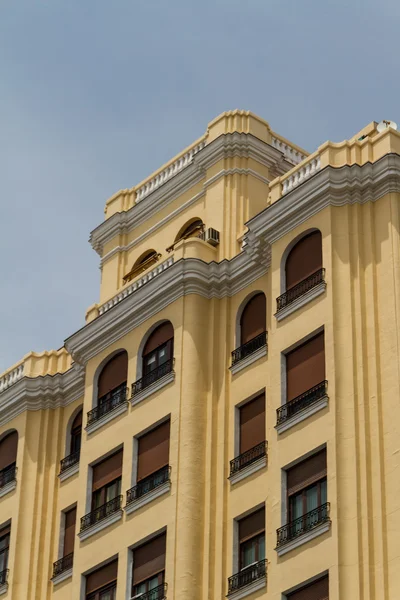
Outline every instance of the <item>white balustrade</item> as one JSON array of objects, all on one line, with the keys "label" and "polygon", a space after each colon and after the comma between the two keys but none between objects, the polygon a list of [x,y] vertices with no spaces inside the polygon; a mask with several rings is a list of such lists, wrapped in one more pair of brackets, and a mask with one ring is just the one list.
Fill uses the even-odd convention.
[{"label": "white balustrade", "polygon": [[279,150],[284,154],[285,158],[291,162],[296,165],[306,158],[307,156],[297,150],[285,142],[277,138],[272,137],[272,146]]},{"label": "white balustrade", "polygon": [[1,377],[0,378],[0,393],[4,391],[23,377],[24,373],[24,364],[20,364],[12,370]]},{"label": "white balustrade", "polygon": [[320,157],[318,156],[306,164],[300,167],[297,171],[293,173],[283,181],[283,186],[282,193],[284,194],[290,191],[299,185],[304,181],[310,177],[320,169],[321,164]]}]

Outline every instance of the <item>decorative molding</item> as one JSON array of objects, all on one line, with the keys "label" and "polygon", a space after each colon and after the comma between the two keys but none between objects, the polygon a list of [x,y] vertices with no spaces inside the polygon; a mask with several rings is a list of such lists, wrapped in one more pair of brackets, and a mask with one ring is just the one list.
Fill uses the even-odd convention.
[{"label": "decorative molding", "polygon": [[252,463],[248,466],[241,469],[237,472],[231,476],[229,478],[231,485],[233,485],[242,480],[259,471],[267,466],[267,457],[263,456],[258,460]]},{"label": "decorative molding", "polygon": [[319,155],[314,158],[291,174],[283,181],[282,188],[282,194],[286,194],[309,178],[321,169],[321,161]]},{"label": "decorative molding", "polygon": [[122,519],[123,514],[123,510],[119,508],[119,510],[105,518],[81,532],[77,534],[81,541],[83,541],[96,534],[111,525],[117,522]]},{"label": "decorative molding", "polygon": [[0,585],[0,595],[2,595],[6,593],[8,589],[8,583],[3,583],[5,584]]},{"label": "decorative molding", "polygon": [[326,289],[326,282],[322,281],[317,285],[307,292],[277,312],[275,316],[278,322],[282,321],[285,318],[296,311],[304,306],[316,298],[324,293]]},{"label": "decorative molding", "polygon": [[24,363],[20,364],[0,378],[0,394],[4,391],[22,378],[24,374]]},{"label": "decorative molding", "polygon": [[150,503],[157,498],[169,492],[171,488],[171,482],[167,480],[167,482],[151,491],[138,499],[126,505],[124,509],[126,514],[130,514],[138,510],[144,506]]},{"label": "decorative molding", "polygon": [[174,381],[175,377],[175,371],[171,371],[159,379],[136,394],[131,398],[131,405],[135,406],[142,402],[146,398],[158,391],[169,384]]},{"label": "decorative molding", "polygon": [[115,408],[109,412],[108,412],[100,418],[84,428],[88,435],[99,429],[117,417],[124,413],[128,410],[128,402],[123,402],[125,403],[120,404]]},{"label": "decorative molding", "polygon": [[64,571],[51,579],[53,585],[57,585],[63,581],[71,577],[72,577],[73,572],[73,568],[71,566],[71,568]]},{"label": "decorative molding", "polygon": [[307,419],[314,414],[322,410],[328,406],[328,396],[324,396],[313,404],[297,413],[292,417],[286,420],[282,423],[274,427],[279,435],[280,434]]},{"label": "decorative molding", "polygon": [[265,587],[267,580],[266,576],[265,576],[249,584],[228,595],[229,600],[240,600],[245,597]]},{"label": "decorative molding", "polygon": [[58,474],[58,479],[59,477],[60,482],[62,482],[79,472],[79,462],[77,462],[69,468],[62,472]]},{"label": "decorative molding", "polygon": [[10,492],[16,489],[17,482],[15,478],[13,481],[11,481],[2,487],[0,489],[0,498],[4,496]]},{"label": "decorative molding", "polygon": [[246,368],[255,362],[260,358],[267,355],[267,344],[246,357],[229,367],[232,374],[233,375]]},{"label": "decorative molding", "polygon": [[330,520],[326,522],[315,528],[310,531],[303,534],[297,538],[275,549],[279,557],[284,555],[289,552],[297,548],[322,535],[330,530],[331,524]]}]

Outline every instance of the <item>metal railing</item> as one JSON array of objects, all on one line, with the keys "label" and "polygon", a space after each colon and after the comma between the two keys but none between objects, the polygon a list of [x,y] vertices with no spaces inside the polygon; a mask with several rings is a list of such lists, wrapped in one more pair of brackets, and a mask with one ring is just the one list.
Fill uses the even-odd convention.
[{"label": "metal railing", "polygon": [[246,586],[255,581],[266,577],[267,571],[267,560],[265,559],[246,567],[239,572],[228,578],[228,596],[236,591],[241,588]]},{"label": "metal railing", "polygon": [[0,572],[0,585],[5,585],[7,582],[8,581],[9,569],[6,569]]},{"label": "metal railing", "polygon": [[239,471],[244,468],[263,457],[266,457],[268,444],[267,441],[264,441],[230,461],[230,477]]},{"label": "metal railing", "polygon": [[167,482],[171,481],[170,480],[171,466],[165,466],[140,481],[138,484],[127,491],[127,497],[126,501],[127,505]]},{"label": "metal railing", "polygon": [[328,382],[325,380],[283,405],[276,410],[277,414],[277,426],[283,423],[288,419],[317,401],[327,395],[327,388]]},{"label": "metal railing", "polygon": [[326,503],[292,521],[277,530],[277,547],[281,546],[322,524],[330,521],[329,516],[330,503]]},{"label": "metal railing", "polygon": [[138,594],[132,597],[131,600],[163,600],[166,598],[167,584],[163,583],[157,587],[141,594]]},{"label": "metal railing", "polygon": [[127,401],[126,399],[127,393],[127,386],[125,382],[110,392],[105,396],[98,399],[98,405],[87,413],[87,425],[89,425],[96,421],[116,408]]},{"label": "metal railing", "polygon": [[138,275],[148,269],[152,265],[157,263],[161,257],[161,254],[155,252],[141,263],[137,265],[128,273],[123,277],[123,282],[124,284],[132,280]]},{"label": "metal railing", "polygon": [[123,498],[121,494],[113,499],[89,513],[81,518],[80,523],[80,533],[93,525],[106,518],[110,515],[120,510],[121,508]]},{"label": "metal railing", "polygon": [[277,298],[277,310],[278,312],[284,308],[316,286],[324,281],[325,277],[325,268],[321,268],[294,286],[290,288],[284,293]]},{"label": "metal railing", "polygon": [[62,473],[79,462],[80,458],[80,451],[79,451],[72,453],[60,461],[60,473]]},{"label": "metal railing", "polygon": [[54,578],[64,572],[72,568],[73,564],[73,552],[72,552],[53,563],[53,575],[52,577]]},{"label": "metal railing", "polygon": [[15,464],[5,468],[0,471],[0,488],[4,487],[6,485],[11,482],[16,480],[16,477],[17,469]]},{"label": "metal railing", "polygon": [[267,332],[265,331],[260,334],[238,348],[232,351],[232,366],[257,350],[267,345]]},{"label": "metal railing", "polygon": [[132,396],[134,396],[141,391],[164,376],[173,371],[174,360],[173,358],[168,360],[151,371],[135,382],[132,386]]}]

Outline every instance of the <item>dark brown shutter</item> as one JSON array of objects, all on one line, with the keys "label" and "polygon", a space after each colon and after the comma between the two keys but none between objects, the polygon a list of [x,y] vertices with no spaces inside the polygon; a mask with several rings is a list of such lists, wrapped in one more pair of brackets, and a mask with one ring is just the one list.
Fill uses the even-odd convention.
[{"label": "dark brown shutter", "polygon": [[169,451],[170,429],[170,421],[162,424],[139,439],[138,450],[138,457],[137,480],[140,480],[161,468],[169,464]]},{"label": "dark brown shutter", "polygon": [[93,467],[93,480],[92,489],[95,491],[101,488],[105,485],[116,479],[122,475],[122,465],[123,451],[121,450]]},{"label": "dark brown shutter", "polygon": [[286,355],[287,387],[287,401],[291,400],[305,392],[325,380],[325,363],[324,340],[324,333],[322,332]]},{"label": "dark brown shutter", "polygon": [[265,418],[265,395],[263,392],[261,395],[246,404],[240,408],[240,454],[241,454],[259,444],[265,440],[266,433]]},{"label": "dark brown shutter", "polygon": [[322,268],[322,239],[320,231],[315,231],[301,239],[292,249],[287,257],[286,266],[286,288],[287,290],[294,286],[316,271]]},{"label": "dark brown shutter", "polygon": [[291,468],[287,472],[287,489],[288,495],[290,495],[325,477],[327,473],[326,449],[324,449]]},{"label": "dark brown shutter", "polygon": [[133,563],[133,584],[135,585],[164,570],[165,566],[166,540],[166,534],[163,534],[134,550]]},{"label": "dark brown shutter", "polygon": [[15,431],[3,438],[0,444],[0,470],[5,468],[10,465],[16,462],[17,451],[18,441],[18,433]]},{"label": "dark brown shutter", "polygon": [[73,552],[74,548],[75,536],[76,514],[76,507],[65,513],[65,518],[64,541],[64,547],[63,556],[67,556],[69,554]]},{"label": "dark brown shutter", "polygon": [[127,352],[123,351],[112,358],[104,367],[98,379],[98,398],[100,398],[127,381],[128,358]]},{"label": "dark brown shutter", "polygon": [[329,578],[330,577],[326,576],[301,589],[288,595],[287,598],[289,600],[329,600]]},{"label": "dark brown shutter", "polygon": [[82,410],[80,410],[78,414],[76,416],[73,422],[71,427],[71,431],[72,431],[80,427],[82,427]]},{"label": "dark brown shutter", "polygon": [[150,336],[145,345],[143,352],[143,356],[147,355],[158,347],[174,337],[174,330],[172,325],[169,321],[156,328]]},{"label": "dark brown shutter", "polygon": [[86,578],[86,594],[92,593],[98,589],[103,587],[117,580],[118,560],[114,560],[106,565],[90,574]]},{"label": "dark brown shutter", "polygon": [[0,529],[0,538],[1,538],[5,536],[10,534],[11,530],[11,524],[8,525]]},{"label": "dark brown shutter", "polygon": [[264,531],[265,531],[265,508],[262,508],[239,521],[239,542],[242,543],[247,540]]},{"label": "dark brown shutter", "polygon": [[251,298],[245,307],[242,314],[240,323],[241,327],[241,346],[266,330],[266,298],[264,293],[260,293]]}]

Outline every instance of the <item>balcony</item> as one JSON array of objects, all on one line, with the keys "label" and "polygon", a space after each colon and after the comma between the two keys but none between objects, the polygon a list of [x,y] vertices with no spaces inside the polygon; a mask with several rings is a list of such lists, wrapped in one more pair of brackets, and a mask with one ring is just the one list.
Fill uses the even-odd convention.
[{"label": "balcony", "polygon": [[72,453],[60,461],[60,474],[61,474],[70,469],[74,466],[79,464],[80,458],[80,451],[79,451]]},{"label": "balcony", "polygon": [[135,486],[127,491],[127,497],[126,501],[128,505],[133,502],[155,490],[167,483],[170,483],[170,478],[171,466],[165,466],[142,480]]},{"label": "balcony", "polygon": [[277,409],[277,422],[276,427],[279,433],[296,424],[326,406],[328,401],[327,392],[327,388],[328,382],[325,380],[283,405]]},{"label": "balcony", "polygon": [[1,489],[5,487],[12,482],[16,482],[16,477],[17,469],[15,464],[12,465],[5,468],[0,471],[0,491],[1,493]]},{"label": "balcony", "polygon": [[296,285],[290,288],[284,293],[277,298],[277,311],[276,316],[278,321],[296,310],[322,293],[323,293],[326,287],[325,278],[325,269],[321,268],[306,278]]},{"label": "balcony", "polygon": [[290,522],[277,530],[277,544],[276,548],[278,555],[282,555],[288,551],[297,547],[302,544],[307,542],[328,530],[331,522],[329,517],[330,503],[326,503]]},{"label": "balcony", "polygon": [[240,363],[246,366],[266,354],[267,348],[267,333],[265,330],[264,332],[255,337],[232,352],[232,359],[231,372],[233,373],[237,372]]},{"label": "balcony", "polygon": [[[230,473],[229,478],[232,484],[246,476],[251,474],[266,465],[267,451],[268,445],[267,441],[264,441],[230,461]],[[243,477],[239,477],[237,476],[243,473]]]},{"label": "balcony", "polygon": [[1,586],[5,586],[9,583],[8,582],[9,569],[4,569],[6,570],[0,571],[0,588]]},{"label": "balcony", "polygon": [[166,582],[157,587],[144,593],[133,596],[130,600],[165,600],[166,596],[167,586]]},{"label": "balcony", "polygon": [[118,520],[122,517],[122,512],[121,508],[123,497],[119,495],[81,518],[79,536],[81,540],[99,531]]},{"label": "balcony", "polygon": [[95,429],[94,425],[101,420],[102,423],[107,422],[122,412],[127,409],[127,389],[126,382],[113,390],[106,395],[98,399],[98,405],[87,413],[87,424],[86,429],[91,431]]},{"label": "balcony", "polygon": [[171,358],[151,371],[135,382],[132,386],[132,404],[135,404],[173,380],[175,375],[173,369],[175,359]]},{"label": "balcony", "polygon": [[57,561],[53,563],[53,572],[52,579],[59,579],[59,576],[68,572],[72,570],[73,564],[73,558],[74,554],[70,553]]},{"label": "balcony", "polygon": [[[267,561],[264,559],[245,568],[228,579],[228,597],[234,596],[239,598],[251,593],[265,586],[267,573]],[[246,591],[242,588],[248,588],[247,594],[237,594],[241,590]]]}]

